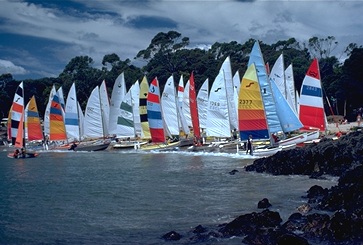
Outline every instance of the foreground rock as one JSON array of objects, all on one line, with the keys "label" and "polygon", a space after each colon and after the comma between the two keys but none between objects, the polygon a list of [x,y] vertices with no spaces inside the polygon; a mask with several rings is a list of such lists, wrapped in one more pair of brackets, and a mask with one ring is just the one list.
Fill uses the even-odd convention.
[{"label": "foreground rock", "polygon": [[291,174],[306,175],[317,177],[325,174],[335,176],[339,176],[352,167],[352,166],[361,164],[363,160],[363,133],[359,132],[353,132],[344,136],[337,140],[328,139],[328,138],[323,139],[318,143],[304,147],[286,151],[281,151],[272,156],[255,160],[253,164],[246,167],[246,171],[266,172],[275,175],[289,175]]}]

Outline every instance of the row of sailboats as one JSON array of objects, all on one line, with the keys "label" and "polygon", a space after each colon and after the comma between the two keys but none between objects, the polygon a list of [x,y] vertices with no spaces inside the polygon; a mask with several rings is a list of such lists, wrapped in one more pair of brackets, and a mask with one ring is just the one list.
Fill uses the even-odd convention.
[{"label": "row of sailboats", "polygon": [[[251,52],[248,67],[240,82],[238,72],[232,77],[231,62],[228,56],[223,63],[209,91],[209,83],[208,79],[203,83],[197,94],[193,72],[185,86],[182,75],[176,88],[173,76],[169,76],[161,95],[159,81],[155,77],[149,85],[145,76],[140,84],[137,80],[127,92],[123,73],[115,80],[110,101],[108,97],[105,82],[94,88],[88,100],[84,116],[77,99],[75,83],[71,87],[65,102],[61,88],[57,90],[53,87],[51,91],[44,118],[44,133],[49,141],[61,141],[66,142],[105,138],[111,136],[122,139],[136,138],[131,144],[140,144],[140,139],[149,140],[155,144],[165,143],[167,138],[191,134],[199,140],[202,137],[229,138],[234,130],[239,130],[239,141],[246,141],[250,134],[254,140],[265,141],[270,141],[272,134],[287,134],[302,129],[312,130],[313,129],[324,130],[324,112],[322,104],[320,76],[317,59],[314,60],[307,73],[302,86],[299,100],[293,85],[292,65],[285,69],[282,54],[268,75],[258,42],[256,42]],[[292,137],[283,139],[278,143],[281,146],[307,140],[307,134],[301,133],[295,139]],[[311,123],[315,118],[319,118],[317,123]],[[109,143],[102,142],[102,146],[107,147]],[[28,109],[32,114],[34,109]],[[28,127],[35,126],[30,123]],[[120,148],[124,145],[121,141]],[[34,108],[33,104],[28,108]]]}]

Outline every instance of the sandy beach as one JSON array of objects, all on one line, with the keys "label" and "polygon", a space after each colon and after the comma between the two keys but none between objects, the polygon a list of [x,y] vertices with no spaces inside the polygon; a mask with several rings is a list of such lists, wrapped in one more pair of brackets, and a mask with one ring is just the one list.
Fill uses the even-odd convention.
[{"label": "sandy beach", "polygon": [[[342,124],[330,123],[327,125],[327,129],[329,132],[329,134],[334,134],[340,131],[344,133],[346,133],[350,132],[353,127],[357,127],[358,125],[358,123],[356,122],[349,122],[346,124]],[[363,126],[362,124],[361,126]]]}]

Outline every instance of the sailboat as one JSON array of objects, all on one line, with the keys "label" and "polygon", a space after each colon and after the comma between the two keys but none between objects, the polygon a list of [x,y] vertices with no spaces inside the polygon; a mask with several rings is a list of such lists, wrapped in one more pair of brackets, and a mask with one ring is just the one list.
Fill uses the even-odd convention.
[{"label": "sailboat", "polygon": [[43,131],[42,130],[41,123],[37,106],[35,96],[32,96],[25,109],[25,137],[27,141],[28,144],[32,143],[35,146],[40,146],[40,143],[43,143],[44,141]]},{"label": "sailboat", "polygon": [[303,125],[304,126],[300,130],[312,132],[311,137],[308,136],[308,140],[312,140],[314,136],[318,139],[319,131],[322,132],[326,130],[326,118],[324,110],[322,88],[318,60],[315,58],[312,62],[305,76],[301,87],[299,103],[299,118]]},{"label": "sailboat", "polygon": [[200,128],[198,111],[196,95],[195,83],[194,78],[194,74],[192,71],[189,81],[190,81],[189,90],[190,111],[192,124],[193,131],[195,139],[198,143],[199,145],[200,136],[201,138],[200,132]]},{"label": "sailboat", "polygon": [[77,151],[99,151],[104,150],[111,144],[110,140],[104,140],[105,134],[104,122],[103,116],[104,118],[100,96],[100,89],[97,85],[93,90],[87,102],[84,120],[84,138],[90,141],[84,141],[78,145],[75,149]]},{"label": "sailboat", "polygon": [[[34,152],[27,152],[26,149],[25,135],[24,124],[25,117],[24,102],[24,95],[23,82],[21,82],[18,87],[15,93],[11,110],[11,125],[10,123],[11,130],[12,144],[17,148],[14,153],[9,153],[7,157],[14,158],[30,158],[38,156],[38,153]],[[21,152],[20,152],[18,148],[21,148]]]},{"label": "sailboat", "polygon": [[179,136],[179,124],[177,106],[177,102],[176,91],[174,83],[173,75],[171,75],[168,79],[164,87],[164,89],[161,98],[161,103],[163,118],[165,119],[166,131],[167,132],[169,137]]},{"label": "sailboat", "polygon": [[81,139],[81,131],[80,126],[81,126],[79,118],[78,100],[77,100],[75,83],[73,83],[68,93],[66,101],[65,112],[65,124],[67,135],[68,140],[74,141],[72,140],[80,141]]},{"label": "sailboat", "polygon": [[[258,78],[256,67],[253,62],[247,69],[242,79],[239,94],[239,106],[238,110],[239,126],[240,138],[242,142],[247,141],[250,136],[252,136],[253,141],[268,141],[270,137],[269,132],[268,123],[264,105],[262,91],[259,83]],[[253,150],[253,155],[258,156],[266,156],[274,154],[282,149],[282,147],[275,147],[269,148],[265,147],[267,148],[262,148]],[[245,153],[239,150],[238,151],[239,154],[243,154]]]},{"label": "sailboat", "polygon": [[[210,90],[208,107],[207,114],[207,123],[206,130],[207,136],[222,138],[231,138],[231,133],[230,118],[227,94],[225,76],[225,70],[224,72],[226,66],[223,63],[218,74],[214,81]],[[225,62],[229,63],[226,59]]]},{"label": "sailboat", "polygon": [[159,84],[157,78],[154,78],[150,85],[147,97],[147,116],[150,130],[151,138],[152,143],[141,147],[141,149],[146,150],[152,150],[166,148],[166,147],[175,146],[179,144],[179,142],[176,142],[169,144],[166,142],[165,123],[162,116],[162,109],[160,101],[160,91]]},{"label": "sailboat", "polygon": [[184,90],[185,92],[184,86],[183,75],[181,75],[178,86],[178,90],[177,94],[178,100],[177,104],[178,106],[178,111],[179,119],[180,131],[186,135],[188,135],[190,131],[188,126],[186,118],[183,111],[183,106]]},{"label": "sailboat", "polygon": [[147,97],[149,89],[149,87],[148,82],[146,76],[144,76],[140,84],[139,103],[140,122],[141,124],[141,138],[144,139],[149,139],[151,138],[149,124],[147,114]]},{"label": "sailboat", "polygon": [[122,72],[117,78],[114,84],[111,96],[110,104],[109,119],[108,133],[111,135],[115,135],[116,136],[118,132],[117,123],[118,116],[120,115],[120,106],[124,97],[126,93],[126,86],[124,77],[124,73]]}]

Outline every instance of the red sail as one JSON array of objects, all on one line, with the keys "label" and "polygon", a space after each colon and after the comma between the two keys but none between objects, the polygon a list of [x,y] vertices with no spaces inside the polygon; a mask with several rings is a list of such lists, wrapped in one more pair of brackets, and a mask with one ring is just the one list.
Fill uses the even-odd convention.
[{"label": "red sail", "polygon": [[189,98],[191,117],[194,135],[195,136],[199,139],[200,137],[200,130],[198,113],[196,95],[195,84],[194,79],[194,75],[192,71],[190,78]]}]

